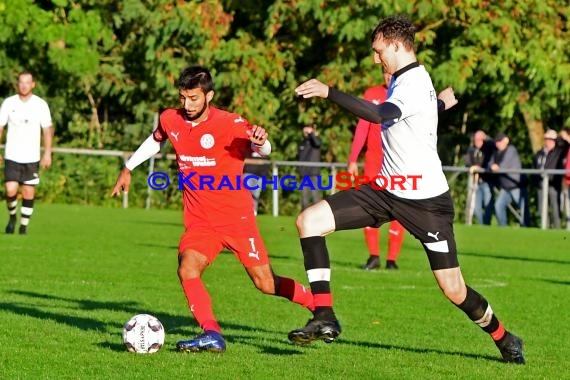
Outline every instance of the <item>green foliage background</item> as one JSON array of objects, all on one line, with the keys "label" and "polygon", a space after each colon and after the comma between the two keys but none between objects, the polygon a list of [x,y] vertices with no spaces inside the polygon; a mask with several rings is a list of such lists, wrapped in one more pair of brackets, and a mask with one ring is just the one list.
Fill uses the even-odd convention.
[{"label": "green foliage background", "polygon": [[[38,85],[35,93],[46,98],[52,109],[58,146],[134,150],[151,129],[155,113],[166,107],[177,106],[176,80],[181,69],[190,64],[200,64],[210,67],[215,77],[216,104],[242,114],[250,121],[268,127],[275,147],[274,159],[294,159],[301,126],[312,121],[318,123],[325,144],[324,159],[331,162],[346,160],[356,120],[353,116],[322,100],[298,101],[292,89],[303,80],[316,77],[342,90],[356,94],[381,81],[380,69],[373,64],[368,36],[381,17],[396,13],[408,13],[418,28],[416,43],[419,59],[431,72],[436,88],[454,87],[461,103],[440,120],[440,155],[445,165],[462,165],[461,154],[469,142],[469,133],[481,128],[492,134],[505,130],[519,150],[526,165],[530,165],[532,155],[542,144],[543,131],[548,127],[558,129],[570,123],[570,36],[569,28],[570,4],[554,0],[532,0],[492,2],[484,0],[451,1],[435,0],[389,1],[291,0],[257,1],[89,0],[67,1],[0,0],[0,100],[12,94],[17,73],[25,69],[35,73]],[[74,179],[93,171],[105,179],[117,172],[120,162],[93,159],[89,167],[74,165],[71,158],[60,158],[52,175],[60,179],[49,186],[73,186]],[[96,203],[97,194],[87,195],[90,181],[83,177],[84,196],[79,202]]]}]

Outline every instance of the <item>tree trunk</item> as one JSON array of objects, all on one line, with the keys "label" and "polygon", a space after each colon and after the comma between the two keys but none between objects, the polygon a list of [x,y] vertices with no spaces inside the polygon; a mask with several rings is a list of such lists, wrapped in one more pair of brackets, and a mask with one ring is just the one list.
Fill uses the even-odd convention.
[{"label": "tree trunk", "polygon": [[530,95],[526,92],[519,96],[518,103],[526,125],[533,153],[538,151],[542,148],[544,136],[543,121],[534,116],[540,112],[533,112],[532,106],[529,101]]}]

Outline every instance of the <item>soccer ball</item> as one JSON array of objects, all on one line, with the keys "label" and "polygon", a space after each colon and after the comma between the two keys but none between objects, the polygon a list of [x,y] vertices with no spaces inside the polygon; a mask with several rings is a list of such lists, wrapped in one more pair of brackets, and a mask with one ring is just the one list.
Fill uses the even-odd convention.
[{"label": "soccer ball", "polygon": [[128,351],[135,353],[155,353],[164,345],[165,333],[163,326],[157,318],[148,314],[139,314],[132,317],[123,327],[123,341]]}]

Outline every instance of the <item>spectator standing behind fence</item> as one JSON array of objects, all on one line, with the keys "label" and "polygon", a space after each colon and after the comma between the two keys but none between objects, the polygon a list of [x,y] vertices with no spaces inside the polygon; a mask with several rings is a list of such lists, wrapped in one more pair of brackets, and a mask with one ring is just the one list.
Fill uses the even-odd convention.
[{"label": "spectator standing behind fence", "polygon": [[[528,215],[527,206],[526,185],[524,176],[519,173],[498,173],[495,178],[499,193],[495,202],[495,212],[499,226],[506,226],[508,221],[507,208],[513,202],[517,204],[520,215],[520,222],[521,226],[528,226]],[[517,149],[511,144],[508,136],[503,133],[498,133],[495,138],[495,143],[496,149],[489,163],[489,167],[494,173],[503,170],[520,170],[522,167],[520,158]]]},{"label": "spectator standing behind fence", "polygon": [[[535,155],[533,163],[535,169],[563,169],[564,165],[563,161],[566,156],[568,148],[568,144],[564,139],[559,139],[556,131],[550,129],[545,132],[543,148]],[[550,212],[550,219],[549,221],[553,228],[559,229],[561,226],[561,220],[560,197],[562,189],[562,185],[563,175],[550,174],[548,177],[548,204]],[[539,214],[542,216],[543,196],[542,179],[544,178],[540,175],[533,175],[533,183],[537,189]]]},{"label": "spectator standing behind fence", "polygon": [[478,173],[482,169],[487,170],[490,161],[496,149],[494,140],[489,138],[484,131],[479,130],[474,133],[471,146],[468,149],[464,157],[465,163],[473,176],[474,186],[474,191],[473,210],[479,224],[484,225],[490,225],[493,211],[493,175],[489,173]]},{"label": "spectator standing behind fence", "polygon": [[[53,130],[50,110],[47,102],[33,93],[35,82],[33,76],[30,72],[24,71],[18,75],[17,94],[5,99],[0,107],[0,140],[2,139],[3,129],[7,125],[5,153],[5,178],[6,200],[9,217],[9,221],[5,228],[5,233],[10,234],[14,233],[17,220],[17,196],[21,184],[22,201],[19,234],[23,235],[27,233],[28,224],[33,211],[35,188],[39,183],[39,170],[40,166],[45,169],[51,166],[52,158],[52,142]],[[41,138],[43,134],[44,150],[43,155],[40,154]]]},{"label": "spectator standing behind fence", "polygon": [[[246,182],[253,199],[254,214],[257,215],[259,205],[259,201],[263,186],[262,177],[266,177],[269,167],[268,163],[246,163],[244,167],[244,172],[243,177]],[[254,160],[258,160],[260,161],[264,158],[256,152],[252,152],[252,153],[249,159]]]},{"label": "spectator standing behind fence", "polygon": [[[298,149],[298,160],[306,162],[321,162],[321,140],[318,136],[316,123],[311,125],[308,125],[303,128],[303,138]],[[300,166],[298,168],[299,175],[303,178],[309,178],[313,186],[303,186],[302,191],[302,209],[306,208],[312,204],[320,201],[322,197],[319,189],[318,188],[318,177],[320,174],[320,167]]]},{"label": "spectator standing behind fence", "polygon": [[[561,136],[565,136],[562,131],[560,139],[555,130],[549,129],[544,134],[544,144],[542,149],[535,154],[534,159],[534,165],[535,169],[564,169],[564,162],[568,149],[568,142]],[[548,204],[550,212],[550,219],[548,225],[552,225],[553,228],[561,228],[560,215],[560,197],[562,194],[562,181],[564,176],[560,174],[550,174],[548,177]],[[542,175],[533,175],[533,184],[537,187],[539,213],[542,217]]]},{"label": "spectator standing behind fence", "polygon": [[[564,180],[567,192],[566,197],[566,202],[570,202],[570,148],[569,146],[564,163],[564,167],[567,172],[565,176],[565,180]],[[562,140],[566,141],[566,143],[570,144],[570,127],[565,127],[560,131],[560,136]],[[567,211],[566,216],[567,220],[567,224],[566,228],[570,231],[570,205],[566,205],[566,209]]]}]

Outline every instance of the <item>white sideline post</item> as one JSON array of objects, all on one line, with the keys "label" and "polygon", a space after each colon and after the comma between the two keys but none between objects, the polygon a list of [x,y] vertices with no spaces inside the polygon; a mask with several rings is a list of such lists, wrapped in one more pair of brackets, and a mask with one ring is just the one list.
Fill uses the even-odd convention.
[{"label": "white sideline post", "polygon": [[542,173],[542,184],[541,182],[542,189],[542,199],[538,200],[541,202],[541,229],[545,230],[548,229],[548,218],[549,184],[549,179],[548,174]]},{"label": "white sideline post", "polygon": [[[271,185],[273,186],[272,191],[272,213],[273,217],[277,217],[279,214],[279,186],[275,186]],[[274,161],[272,164],[272,177],[273,179],[277,178],[278,181],[278,167],[277,165]]]}]

